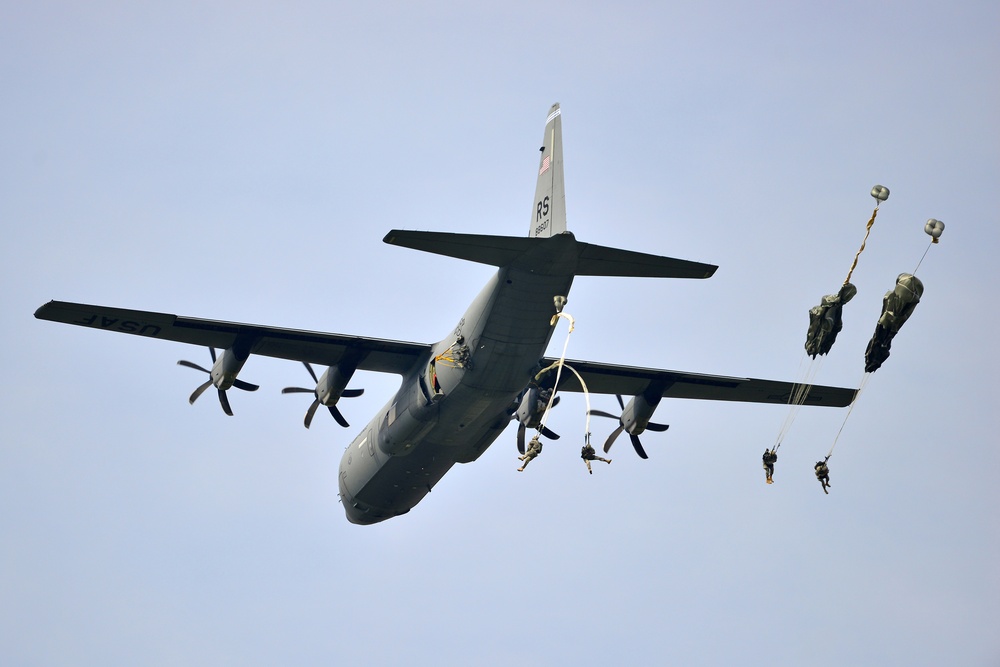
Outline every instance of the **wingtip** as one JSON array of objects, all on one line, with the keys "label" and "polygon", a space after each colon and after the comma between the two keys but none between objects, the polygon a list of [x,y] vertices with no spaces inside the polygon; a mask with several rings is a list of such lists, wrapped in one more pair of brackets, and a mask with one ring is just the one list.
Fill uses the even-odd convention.
[{"label": "wingtip", "polygon": [[33,316],[37,319],[48,319],[45,314],[45,311],[51,307],[55,302],[54,300],[50,300],[50,301],[37,308]]}]

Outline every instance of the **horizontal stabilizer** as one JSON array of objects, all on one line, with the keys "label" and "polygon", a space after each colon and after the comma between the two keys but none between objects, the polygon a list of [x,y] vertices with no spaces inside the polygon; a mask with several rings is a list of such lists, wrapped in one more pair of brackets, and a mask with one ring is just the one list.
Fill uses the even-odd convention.
[{"label": "horizontal stabilizer", "polygon": [[400,230],[392,230],[383,239],[384,243],[499,267],[510,265],[515,259],[544,241],[536,238],[439,232]]},{"label": "horizontal stabilizer", "polygon": [[711,277],[718,267],[713,265],[584,243],[578,243],[580,250],[576,272],[578,276],[658,277],[665,278],[685,278],[702,279]]},{"label": "horizontal stabilizer", "polygon": [[[384,243],[499,267],[509,266],[530,250],[540,249],[546,243],[563,242],[574,237],[567,233],[549,238],[540,238],[403,230],[392,230],[383,239]],[[588,276],[682,278],[707,278],[713,275],[718,266],[574,241],[576,258],[575,275]]]}]

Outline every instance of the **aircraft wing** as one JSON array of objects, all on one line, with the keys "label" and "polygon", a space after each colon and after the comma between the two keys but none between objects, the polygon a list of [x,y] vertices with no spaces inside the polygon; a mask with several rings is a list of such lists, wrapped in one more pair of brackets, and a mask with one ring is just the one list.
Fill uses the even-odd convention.
[{"label": "aircraft wing", "polygon": [[[576,370],[583,378],[589,392],[601,394],[639,395],[649,387],[662,387],[661,396],[669,398],[679,398],[781,404],[788,404],[794,383],[738,377],[719,376],[678,371],[624,366],[583,361],[567,360],[566,364]],[[815,385],[810,390],[805,404],[843,408],[852,402],[856,393],[855,389],[821,386]],[[563,371],[560,381],[560,391],[582,392],[582,387],[573,372]],[[558,361],[553,358],[542,359],[543,367]]]},{"label": "aircraft wing", "polygon": [[337,364],[348,352],[358,359],[357,368],[361,370],[405,374],[430,350],[431,345],[370,338],[192,318],[160,313],[56,301],[51,301],[35,311],[35,318],[152,338],[222,349],[231,348],[238,343],[252,354],[331,366]]}]

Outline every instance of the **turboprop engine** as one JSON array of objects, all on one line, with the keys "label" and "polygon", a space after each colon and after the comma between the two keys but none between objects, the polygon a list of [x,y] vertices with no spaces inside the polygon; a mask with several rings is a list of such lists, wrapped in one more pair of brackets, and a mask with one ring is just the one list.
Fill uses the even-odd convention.
[{"label": "turboprop engine", "polygon": [[619,420],[619,425],[608,438],[603,447],[604,452],[608,452],[612,444],[623,431],[628,432],[632,444],[637,454],[644,459],[649,458],[637,437],[646,430],[657,432],[667,431],[669,425],[649,422],[662,397],[661,392],[647,391],[632,398],[626,407],[620,395],[615,395],[623,411],[618,416],[601,410],[591,410],[589,414]]},{"label": "turboprop engine", "polygon": [[193,404],[198,397],[210,386],[214,385],[217,389],[221,406],[227,415],[232,417],[233,413],[227,397],[226,391],[232,387],[247,391],[255,391],[260,387],[237,379],[238,374],[249,357],[249,351],[238,351],[234,348],[227,348],[218,359],[214,348],[209,347],[210,354],[213,364],[211,371],[189,361],[179,360],[177,364],[209,374],[209,379],[195,390],[189,398],[189,403]]},{"label": "turboprop engine", "polygon": [[282,394],[295,393],[310,393],[314,395],[314,400],[308,409],[304,419],[304,427],[309,428],[316,411],[320,405],[327,407],[330,413],[339,424],[344,427],[350,426],[336,405],[341,397],[351,398],[363,395],[364,389],[345,389],[356,368],[356,364],[350,363],[344,363],[329,367],[318,380],[309,362],[303,363],[316,385],[314,389],[298,387],[287,387],[282,390]]},{"label": "turboprop engine", "polygon": [[[518,421],[517,444],[518,450],[521,454],[525,454],[525,433],[527,428],[537,428],[541,425],[541,421],[547,408],[553,389],[530,386],[522,394],[516,410],[512,417]],[[559,435],[542,425],[541,430],[542,435],[554,440],[559,439]],[[557,395],[552,401],[552,407],[556,406],[560,400]]]}]

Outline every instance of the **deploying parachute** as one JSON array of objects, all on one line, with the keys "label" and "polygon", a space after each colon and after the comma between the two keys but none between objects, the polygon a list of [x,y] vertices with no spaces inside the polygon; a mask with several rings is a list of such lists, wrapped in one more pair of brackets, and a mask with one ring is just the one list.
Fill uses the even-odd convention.
[{"label": "deploying parachute", "polygon": [[[843,306],[856,296],[858,290],[850,281],[861,254],[864,250],[881,203],[887,200],[890,191],[885,187],[877,184],[871,191],[871,196],[876,199],[876,205],[867,224],[864,239],[854,258],[846,279],[838,292],[824,296],[819,304],[809,310],[809,325],[805,345],[805,353],[813,359],[805,369],[789,397],[789,412],[772,448],[764,451],[764,463],[768,484],[772,483],[773,468],[777,452],[792,424],[800,406],[806,402],[820,362],[817,358],[829,353],[843,327]],[[829,492],[829,469],[827,464],[859,396],[865,388],[872,373],[882,366],[889,356],[892,340],[913,312],[923,295],[924,285],[915,275],[931,246],[938,243],[945,226],[941,221],[931,218],[926,223],[923,230],[932,238],[913,273],[899,273],[894,288],[885,294],[881,313],[865,354],[865,372],[856,395],[826,457],[814,466],[817,479],[821,482],[825,494]]]},{"label": "deploying parachute", "polygon": [[820,304],[809,310],[809,323],[805,345],[805,352],[813,360],[803,372],[800,368],[800,376],[793,390],[790,394],[788,403],[790,408],[776,439],[776,443],[768,452],[775,453],[783,441],[801,406],[806,402],[819,367],[818,356],[823,356],[829,353],[843,327],[843,306],[854,298],[858,290],[850,281],[861,254],[864,250],[879,209],[880,204],[888,199],[889,191],[884,185],[874,185],[869,193],[877,202],[866,227],[865,234],[861,245],[854,258],[846,278],[839,290],[834,294],[828,294],[822,298]]},{"label": "deploying parachute", "polygon": [[892,339],[909,317],[920,300],[924,289],[922,282],[912,274],[903,273],[898,276],[894,289],[886,293],[883,299],[882,313],[879,319],[873,336],[867,346],[865,357],[865,373],[873,373],[889,358]]},{"label": "deploying parachute", "polygon": [[880,204],[888,199],[889,191],[885,186],[875,185],[871,190],[871,195],[876,201],[876,205],[867,224],[864,239],[854,258],[846,279],[837,293],[824,296],[820,304],[809,311],[810,321],[805,347],[807,353],[814,359],[829,352],[843,326],[842,317],[843,305],[850,301],[857,293],[857,288],[849,281],[857,265],[860,255],[864,250],[879,209]]},{"label": "deploying parachute", "polygon": [[[913,273],[901,273],[897,278],[895,287],[884,295],[882,312],[877,322],[875,331],[867,346],[865,357],[865,374],[860,384],[858,395],[864,390],[872,373],[879,369],[889,356],[892,339],[908,319],[923,295],[924,287],[922,282],[914,275],[925,257],[931,245],[938,243],[944,229],[944,223],[935,219],[929,219],[925,225],[924,230],[932,239]],[[857,400],[851,405],[823,463],[829,460]],[[823,484],[823,491],[827,492],[828,478]],[[818,467],[816,477],[820,477]]]},{"label": "deploying parachute", "polygon": [[845,282],[838,293],[824,296],[820,304],[809,311],[810,322],[805,345],[806,352],[814,359],[819,355],[826,355],[832,347],[838,334],[843,329],[842,315],[843,305],[850,301],[857,293],[856,287],[851,282]]},{"label": "deploying parachute", "polygon": [[880,367],[889,356],[892,339],[907,320],[920,300],[924,290],[922,282],[914,275],[925,257],[931,245],[938,243],[945,227],[943,222],[932,218],[927,220],[923,230],[931,237],[931,241],[914,270],[913,274],[907,273],[899,274],[895,287],[884,295],[882,312],[877,324],[874,334],[867,347],[865,358],[865,373],[872,373]]}]

